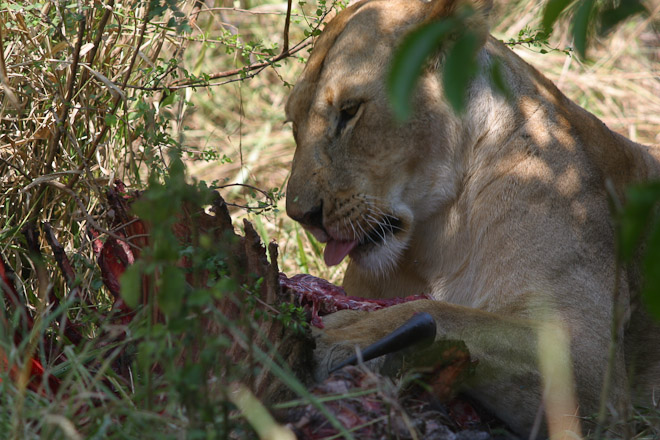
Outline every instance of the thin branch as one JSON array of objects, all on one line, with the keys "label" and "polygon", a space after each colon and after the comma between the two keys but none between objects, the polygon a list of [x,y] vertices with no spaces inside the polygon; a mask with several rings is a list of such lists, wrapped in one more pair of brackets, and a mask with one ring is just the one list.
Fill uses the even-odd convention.
[{"label": "thin branch", "polygon": [[[596,420],[595,438],[601,438],[604,430],[607,417],[607,410],[614,374],[617,353],[623,331],[623,325],[625,322],[625,307],[621,304],[622,261],[619,250],[620,243],[618,237],[615,243],[615,255],[617,256],[615,264],[615,276],[612,297],[612,307],[611,332],[608,350],[608,359],[601,389],[601,393],[599,407]],[[617,194],[611,179],[608,178],[605,183],[606,190],[608,194],[611,209],[615,219],[619,219],[623,210],[621,202]],[[615,224],[616,237],[620,236],[621,223],[617,220]]]},{"label": "thin branch", "polygon": [[247,188],[262,193],[265,197],[270,198],[269,194],[265,191],[264,190],[252,185],[243,183],[229,183],[231,184],[226,184],[217,186],[217,188],[221,189],[238,186]]},{"label": "thin branch", "polygon": [[[61,111],[55,117],[55,132],[50,139],[47,151],[48,155],[44,164],[47,175],[52,172],[52,163],[59,149],[60,140],[65,129],[66,120],[68,115],[71,100],[73,98],[80,54],[86,28],[86,20],[84,16],[79,22],[79,29],[76,44],[74,49],[71,68],[69,77],[67,81],[67,90]],[[43,202],[43,196],[46,188],[44,185],[36,198],[39,207],[34,211],[37,216],[41,211],[40,206]]]},{"label": "thin branch", "polygon": [[64,130],[64,126],[68,114],[70,102],[73,98],[80,55],[81,48],[85,33],[86,27],[86,19],[83,17],[79,22],[79,30],[76,43],[73,54],[70,75],[67,82],[67,91],[64,104],[60,114],[57,118],[58,122],[56,131],[50,142],[49,149],[49,154],[45,164],[49,174],[52,170],[52,162],[57,152],[59,143]]},{"label": "thin branch", "polygon": [[[327,10],[324,15],[318,17],[318,22],[309,36],[303,39],[291,49],[288,48],[289,43],[288,38],[291,13],[291,0],[288,0],[287,12],[284,29],[284,46],[281,53],[269,60],[252,64],[242,68],[225,71],[210,75],[205,79],[184,79],[176,81],[166,87],[147,87],[131,86],[131,88],[150,91],[171,90],[194,87],[209,86],[208,81],[225,78],[265,68],[281,60],[289,57],[298,52],[312,43],[311,37],[324,23],[325,18],[332,9]],[[212,85],[218,85],[227,84],[225,82]],[[246,79],[242,77],[240,80]]]},{"label": "thin branch", "polygon": [[3,39],[4,27],[4,22],[0,16],[0,74],[2,75],[3,79],[8,77],[7,76],[7,72],[4,57],[4,43]]},{"label": "thin branch", "polygon": [[288,0],[287,5],[287,9],[284,28],[283,35],[283,45],[281,53],[283,54],[288,52],[289,46],[289,31],[291,15],[292,4],[292,0]]},{"label": "thin branch", "polygon": [[[175,89],[194,86],[205,86],[205,81],[220,79],[225,78],[260,69],[262,69],[291,56],[298,52],[312,43],[308,38],[307,40],[303,41],[287,52],[283,52],[269,60],[249,65],[242,68],[233,69],[209,75],[205,80],[193,80],[187,79],[176,81],[169,86],[158,88],[140,88],[141,90],[152,90]],[[139,88],[134,86],[133,88]]]},{"label": "thin branch", "polygon": [[27,179],[32,180],[31,176],[26,172],[20,168],[16,165],[10,162],[5,159],[0,157],[0,161],[1,161],[8,166],[18,171],[23,177]]},{"label": "thin branch", "polygon": [[[281,11],[274,10],[270,11],[266,10],[252,10],[239,8],[229,7],[215,7],[213,8],[206,8],[199,11],[199,13],[206,12],[204,13],[219,11],[235,12],[244,13],[252,15],[286,15],[286,13]],[[292,14],[292,16],[303,17],[303,14]]]},{"label": "thin branch", "polygon": [[[114,0],[109,0],[105,7],[105,12],[98,25],[97,29],[97,33],[93,43],[93,48],[91,49],[87,58],[87,62],[90,68],[93,66],[93,63],[97,53],[103,41],[104,31],[106,25],[109,19],[113,12]],[[88,70],[84,70],[82,76],[81,80],[81,84],[85,83],[89,75]]]}]

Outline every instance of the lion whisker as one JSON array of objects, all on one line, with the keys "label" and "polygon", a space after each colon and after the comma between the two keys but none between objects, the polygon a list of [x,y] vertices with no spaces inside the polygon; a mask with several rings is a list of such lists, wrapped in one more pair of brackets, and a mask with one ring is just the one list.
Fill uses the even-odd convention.
[{"label": "lion whisker", "polygon": [[386,214],[381,210],[376,211],[370,206],[368,206],[367,209],[370,213],[376,216],[381,218],[380,220],[373,217],[372,218],[377,224],[385,226],[385,227],[394,231],[403,231],[403,228],[392,223],[390,219],[394,219],[399,220],[398,218],[391,215]]},{"label": "lion whisker", "polygon": [[353,224],[353,222],[345,217],[344,220],[346,221],[347,219],[348,223],[348,224],[351,228],[353,232],[353,239],[357,241],[358,239],[358,234]]},{"label": "lion whisker", "polygon": [[[367,214],[368,215],[362,214],[362,216],[361,216],[366,222],[376,233],[381,239],[383,243],[387,243],[386,236],[387,234],[384,228],[383,229],[383,224],[376,219]],[[374,225],[380,228],[381,233],[377,232],[379,231],[374,227]],[[371,222],[370,220],[371,217]]]},{"label": "lion whisker", "polygon": [[370,241],[370,242],[375,243],[375,242],[369,235],[363,227],[361,223],[358,220],[357,225],[362,232],[362,236]]},{"label": "lion whisker", "polygon": [[378,227],[381,231],[384,234],[380,237],[385,241],[385,236],[387,235],[387,231],[386,230],[390,224],[382,221],[376,218],[375,218],[369,214],[367,214],[365,218],[365,219],[370,225],[374,225]]},{"label": "lion whisker", "polygon": [[397,220],[398,221],[400,221],[401,220],[395,217],[388,217],[390,216],[384,218],[386,219],[384,220],[388,228],[392,229],[394,231],[402,231],[405,229],[403,228],[392,223],[393,222],[389,219],[393,218]]}]

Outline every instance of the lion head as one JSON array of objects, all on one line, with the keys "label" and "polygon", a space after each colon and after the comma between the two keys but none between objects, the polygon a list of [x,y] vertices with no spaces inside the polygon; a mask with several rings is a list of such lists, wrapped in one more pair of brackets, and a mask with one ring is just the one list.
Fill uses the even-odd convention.
[{"label": "lion head", "polygon": [[419,0],[367,0],[355,4],[341,12],[328,25],[316,43],[312,54],[286,105],[287,119],[293,123],[293,132],[297,146],[287,191],[287,213],[326,245],[324,256],[327,265],[339,264],[347,255],[364,270],[376,273],[385,273],[396,265],[405,249],[409,247],[416,230],[455,195],[461,179],[460,168],[453,164],[462,155],[461,147],[469,127],[464,118],[457,116],[443,97],[441,82],[436,68],[431,68],[420,78],[413,101],[414,115],[404,123],[397,122],[390,108],[385,83],[394,50],[405,35],[421,23],[449,15],[466,2],[484,16],[492,2],[475,0],[469,1],[436,0],[426,3]]}]

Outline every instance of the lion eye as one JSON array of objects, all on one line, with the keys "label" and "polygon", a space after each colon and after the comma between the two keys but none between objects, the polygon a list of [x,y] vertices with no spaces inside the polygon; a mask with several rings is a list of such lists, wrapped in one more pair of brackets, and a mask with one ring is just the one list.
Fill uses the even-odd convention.
[{"label": "lion eye", "polygon": [[353,104],[346,107],[340,110],[339,120],[337,129],[339,133],[344,129],[347,124],[357,113],[359,109],[361,104],[357,103],[358,104]]},{"label": "lion eye", "polygon": [[342,117],[349,119],[355,116],[360,106],[360,104],[355,104],[341,110]]}]

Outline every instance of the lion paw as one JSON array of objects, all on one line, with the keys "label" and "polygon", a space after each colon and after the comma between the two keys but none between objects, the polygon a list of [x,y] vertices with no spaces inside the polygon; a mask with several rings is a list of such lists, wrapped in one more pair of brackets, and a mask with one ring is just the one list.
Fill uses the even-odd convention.
[{"label": "lion paw", "polygon": [[[316,345],[314,352],[315,367],[313,376],[315,380],[319,382],[324,380],[332,369],[351,356],[355,354],[358,349],[363,348],[371,342],[370,338],[352,336],[350,327],[365,318],[368,312],[352,310],[342,310],[323,317],[324,329],[314,328],[312,332]],[[377,369],[379,365],[379,359],[367,363],[372,369]]]}]

